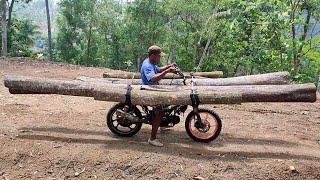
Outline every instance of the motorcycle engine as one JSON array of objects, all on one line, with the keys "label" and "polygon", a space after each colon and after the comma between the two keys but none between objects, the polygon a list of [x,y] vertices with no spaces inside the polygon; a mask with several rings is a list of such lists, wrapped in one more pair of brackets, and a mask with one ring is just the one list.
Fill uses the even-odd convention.
[{"label": "motorcycle engine", "polygon": [[165,116],[163,120],[161,121],[160,126],[162,127],[166,127],[170,126],[168,127],[173,127],[174,125],[179,123],[180,121],[180,117],[175,115],[171,115],[169,116]]}]

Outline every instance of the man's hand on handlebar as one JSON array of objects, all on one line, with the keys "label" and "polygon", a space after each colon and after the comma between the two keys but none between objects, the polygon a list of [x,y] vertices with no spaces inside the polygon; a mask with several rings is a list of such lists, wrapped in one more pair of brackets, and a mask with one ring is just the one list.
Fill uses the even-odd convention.
[{"label": "man's hand on handlebar", "polygon": [[180,69],[177,65],[176,63],[171,63],[173,64],[168,65],[166,71],[166,73],[173,73],[178,75],[183,78],[184,78],[184,76]]},{"label": "man's hand on handlebar", "polygon": [[168,66],[170,67],[178,67],[176,63],[173,63]]},{"label": "man's hand on handlebar", "polygon": [[169,73],[177,73],[177,68],[174,66],[172,66],[168,68],[167,71]]}]

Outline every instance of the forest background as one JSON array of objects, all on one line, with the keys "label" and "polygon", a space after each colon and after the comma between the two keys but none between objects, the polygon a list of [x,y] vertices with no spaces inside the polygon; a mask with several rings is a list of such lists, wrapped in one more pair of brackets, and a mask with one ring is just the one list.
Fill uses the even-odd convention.
[{"label": "forest background", "polygon": [[[225,77],[282,71],[289,71],[296,82],[318,82],[320,71],[320,0],[133,0],[49,0],[47,6],[44,0],[1,0],[6,2],[7,49],[9,57],[23,56],[28,57],[44,57],[50,60],[88,66],[98,66],[131,71],[138,71],[142,62],[147,56],[147,48],[154,44],[161,46],[167,55],[162,60],[162,64],[176,62],[183,71],[223,71]],[[48,39],[48,27],[53,34]],[[1,9],[3,13],[4,6],[2,2]],[[46,14],[47,9],[51,19]],[[49,21],[52,25],[47,27]]]}]

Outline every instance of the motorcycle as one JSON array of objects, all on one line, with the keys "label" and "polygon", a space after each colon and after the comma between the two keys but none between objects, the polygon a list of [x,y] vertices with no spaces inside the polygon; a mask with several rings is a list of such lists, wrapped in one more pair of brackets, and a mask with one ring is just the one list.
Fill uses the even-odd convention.
[{"label": "motorcycle", "polygon": [[[152,121],[155,116],[155,109],[147,106],[142,105],[140,106],[132,104],[130,97],[132,88],[128,84],[127,89],[126,99],[125,103],[118,103],[111,108],[107,114],[107,125],[111,132],[119,136],[124,137],[130,137],[136,134],[141,130],[142,124],[147,124],[152,125]],[[188,113],[188,114],[185,120],[185,129],[188,135],[195,141],[208,143],[214,140],[219,136],[222,127],[222,123],[220,118],[217,113],[210,109],[203,108],[199,108],[200,103],[197,92],[194,88],[194,77],[191,72],[191,91],[190,96],[192,107],[192,111]],[[188,105],[169,105],[162,107],[162,112],[164,113],[164,117],[159,127],[172,127],[179,123],[182,115],[187,111]],[[177,70],[177,73],[183,80],[184,85],[186,85],[186,79],[181,71]]]}]

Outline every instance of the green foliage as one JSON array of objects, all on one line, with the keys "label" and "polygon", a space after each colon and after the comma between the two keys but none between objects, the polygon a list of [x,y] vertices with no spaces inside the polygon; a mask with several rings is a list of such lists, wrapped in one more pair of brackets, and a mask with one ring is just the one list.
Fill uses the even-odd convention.
[{"label": "green foliage", "polygon": [[[58,59],[71,63],[98,66],[105,66],[117,69],[123,69],[138,70],[146,55],[147,48],[151,45],[156,44],[162,47],[167,56],[163,58],[162,63],[176,62],[183,71],[190,71],[199,66],[199,70],[204,71],[222,70],[226,76],[230,76],[281,71],[290,71],[297,82],[316,82],[315,78],[319,73],[319,44],[313,31],[319,31],[316,25],[320,18],[320,4],[319,0],[233,0],[205,0],[201,1],[195,0],[136,0],[130,3],[123,3],[119,1],[111,0],[100,1],[96,0],[62,0],[60,4],[60,15],[58,19],[58,36],[56,40],[56,53]],[[313,48],[308,48],[311,43]]]},{"label": "green foliage", "polygon": [[66,0],[61,2],[60,7],[61,15],[58,19],[59,31],[57,39],[57,44],[56,48],[58,52],[58,55],[61,59],[70,63],[86,65],[95,65],[95,52],[97,48],[94,46],[98,45],[95,42],[96,38],[94,37],[95,33],[94,26],[94,16],[93,12],[95,11],[97,1],[91,0],[92,1],[84,0]]},{"label": "green foliage", "polygon": [[12,25],[11,27],[8,31],[8,40],[9,38],[8,45],[8,52],[10,56],[17,56],[32,57],[33,53],[30,48],[35,44],[35,36],[39,34],[37,30],[38,27],[31,21],[29,20],[19,20],[15,18],[12,18]]},{"label": "green foliage", "polygon": [[[320,50],[318,49],[320,46],[320,35],[318,35],[311,39],[310,40],[309,45],[304,47],[303,51],[306,55],[303,59],[301,63],[301,67],[300,71],[294,78],[296,82],[313,82],[317,84],[318,83],[318,79],[320,75]],[[312,50],[316,48],[316,51]]]},{"label": "green foliage", "polygon": [[[15,1],[13,10],[12,15],[18,19],[28,19],[32,20],[39,26],[38,30],[41,32],[42,36],[47,36],[47,20],[46,11],[45,0],[13,0]],[[57,10],[57,6],[56,4],[57,0],[48,0],[51,17],[52,27],[56,27],[56,18],[58,13]],[[56,33],[55,29],[52,29],[53,36],[56,37]]]}]

